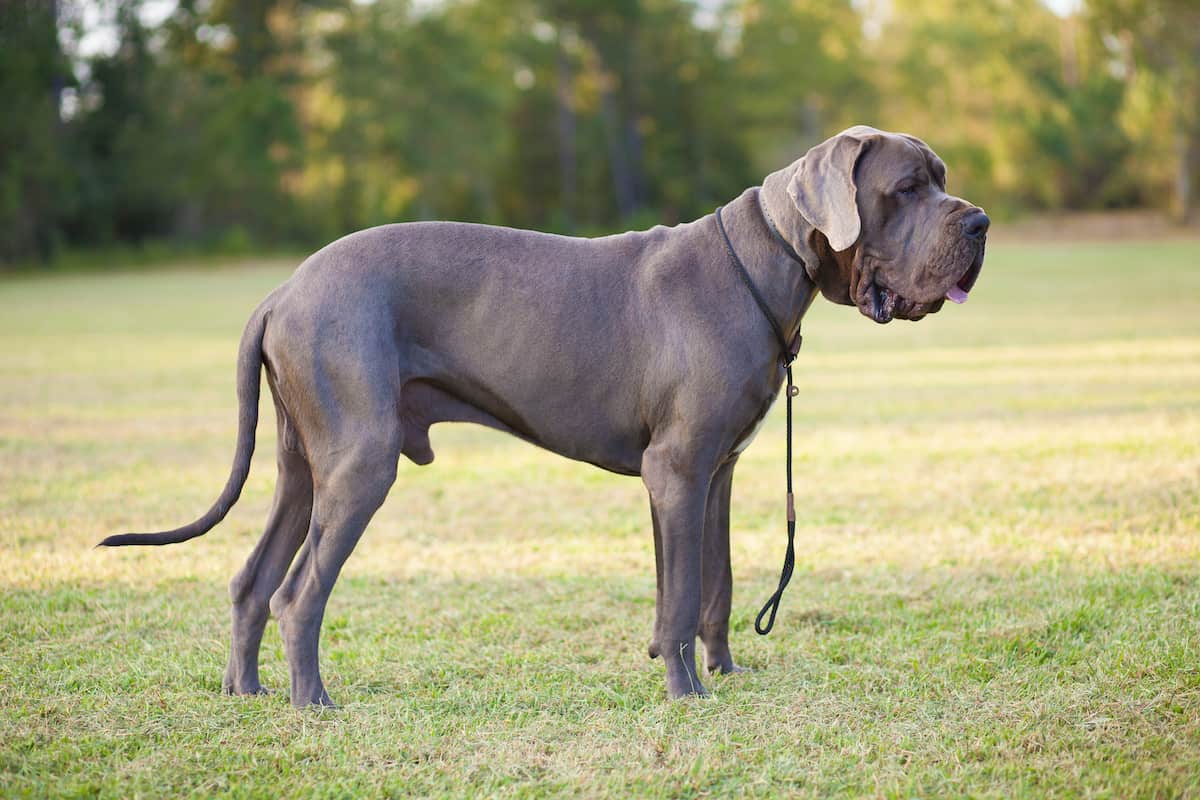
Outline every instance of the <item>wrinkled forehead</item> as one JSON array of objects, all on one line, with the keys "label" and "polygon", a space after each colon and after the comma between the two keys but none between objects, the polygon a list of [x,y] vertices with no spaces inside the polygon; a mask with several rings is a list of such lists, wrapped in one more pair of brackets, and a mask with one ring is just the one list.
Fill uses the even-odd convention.
[{"label": "wrinkled forehead", "polygon": [[907,181],[915,179],[921,182],[929,181],[945,192],[946,168],[944,163],[922,140],[907,135],[883,134],[874,139],[861,160],[856,178],[859,186],[870,185],[882,191],[890,191]]}]

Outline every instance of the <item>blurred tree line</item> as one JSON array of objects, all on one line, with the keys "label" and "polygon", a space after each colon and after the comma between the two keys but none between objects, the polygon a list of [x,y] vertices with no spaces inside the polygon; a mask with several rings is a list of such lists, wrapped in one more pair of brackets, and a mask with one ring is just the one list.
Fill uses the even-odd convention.
[{"label": "blurred tree line", "polygon": [[567,232],[593,233],[698,217],[840,128],[861,122],[923,136],[949,161],[952,188],[999,213],[1151,205],[1187,215],[1200,158],[1200,4],[1193,0],[1087,0],[1065,17],[1034,0],[373,0],[0,0],[0,262],[49,258],[57,249],[166,240],[187,244],[315,245],[369,224],[424,218],[466,219]]}]

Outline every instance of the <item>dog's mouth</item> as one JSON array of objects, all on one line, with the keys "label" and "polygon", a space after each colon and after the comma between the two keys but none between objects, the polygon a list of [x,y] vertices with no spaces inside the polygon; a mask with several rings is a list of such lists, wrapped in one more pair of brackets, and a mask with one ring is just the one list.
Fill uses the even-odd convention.
[{"label": "dog's mouth", "polygon": [[878,324],[886,324],[895,318],[916,321],[928,314],[937,312],[943,305],[942,299],[926,303],[914,301],[872,280],[867,288],[864,312]]},{"label": "dog's mouth", "polygon": [[[957,245],[953,261],[966,266],[931,267],[928,271],[940,276],[941,286],[950,285],[945,290],[938,289],[938,278],[930,276],[928,289],[922,289],[922,283],[914,283],[906,274],[894,280],[889,279],[889,270],[895,266],[890,260],[860,250],[854,266],[851,295],[862,313],[877,323],[885,324],[896,318],[914,321],[942,309],[945,299],[960,305],[966,301],[981,272],[984,258],[985,243],[982,238],[976,242],[961,240]],[[917,300],[900,292],[894,287],[896,283],[914,284],[906,287],[924,299]]]},{"label": "dog's mouth", "polygon": [[984,256],[984,246],[982,242],[974,259],[965,272],[945,294],[945,298],[957,304],[966,303],[970,292],[977,280],[981,272]]}]

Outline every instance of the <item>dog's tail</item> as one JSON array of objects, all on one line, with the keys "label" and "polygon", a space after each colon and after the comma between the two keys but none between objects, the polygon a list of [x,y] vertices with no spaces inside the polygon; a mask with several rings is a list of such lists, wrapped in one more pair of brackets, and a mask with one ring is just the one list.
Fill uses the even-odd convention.
[{"label": "dog's tail", "polygon": [[178,543],[203,535],[220,522],[238,499],[247,478],[254,448],[259,403],[261,368],[263,363],[262,346],[268,313],[265,302],[252,315],[244,331],[239,348],[237,367],[237,392],[239,408],[238,436],[232,470],[225,486],[217,500],[205,514],[190,524],[171,530],[152,533],[125,533],[107,537],[97,546],[160,545]]}]

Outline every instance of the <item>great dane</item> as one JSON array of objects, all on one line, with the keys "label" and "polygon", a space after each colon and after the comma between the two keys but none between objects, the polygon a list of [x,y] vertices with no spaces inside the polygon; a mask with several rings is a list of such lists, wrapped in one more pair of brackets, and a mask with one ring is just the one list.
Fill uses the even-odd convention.
[{"label": "great dane", "polygon": [[253,312],[240,342],[237,369],[239,427],[232,474],[213,507],[197,521],[172,531],[111,536],[102,545],[177,544],[215,527],[239,497],[253,454],[262,366],[274,400],[278,430],[278,484],[264,534],[232,583],[232,645],[223,685],[230,694],[259,694],[258,649],[269,613],[281,624],[295,707],[331,704],[317,665],[319,634],[326,603],[340,570],[395,480],[400,455],[422,466],[434,460],[428,428],[438,422],[475,422],[512,434],[561,455],[642,479],[648,489],[656,557],[657,607],[649,654],[664,659],[669,697],[704,694],[693,656],[698,634],[711,672],[739,672],[728,645],[732,581],[729,554],[730,491],[735,465],[780,389],[783,376],[778,328],[791,338],[818,291],[834,303],[853,305],[878,324],[938,312],[945,299],[964,302],[980,272],[989,220],[980,208],[945,192],[945,166],[929,147],[914,137],[857,125],[829,139],[723,207],[723,232],[712,214],[691,223],[589,239],[457,222],[426,222],[384,225],[348,235],[313,254]]}]

